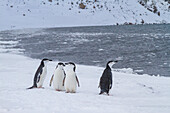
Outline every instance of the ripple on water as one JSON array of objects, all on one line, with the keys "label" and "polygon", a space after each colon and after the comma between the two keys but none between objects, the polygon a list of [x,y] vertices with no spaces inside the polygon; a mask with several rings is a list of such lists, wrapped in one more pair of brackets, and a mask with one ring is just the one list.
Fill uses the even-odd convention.
[{"label": "ripple on water", "polygon": [[155,75],[160,75],[169,76],[170,70],[169,71],[170,63],[170,53],[169,55],[170,47],[170,25],[135,25],[133,26],[111,26],[85,27],[63,28],[35,29],[28,29],[12,31],[6,31],[0,32],[0,53],[4,49],[9,52],[17,51],[24,50],[24,54],[25,54],[33,58],[39,58],[48,57],[56,60],[65,61],[72,61],[79,64],[90,65],[101,66],[105,67],[106,62],[111,59],[114,60],[121,60],[113,67],[116,69],[125,69],[121,71],[127,72],[134,73],[141,73]]}]

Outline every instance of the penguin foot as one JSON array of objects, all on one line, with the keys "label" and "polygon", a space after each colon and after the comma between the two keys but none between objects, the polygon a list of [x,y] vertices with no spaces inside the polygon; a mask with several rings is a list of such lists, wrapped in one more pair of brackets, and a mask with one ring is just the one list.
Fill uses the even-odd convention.
[{"label": "penguin foot", "polygon": [[56,91],[60,91],[62,90],[56,89]]},{"label": "penguin foot", "polygon": [[77,93],[75,91],[71,91],[71,93]]},{"label": "penguin foot", "polygon": [[45,87],[39,86],[41,87],[37,87],[40,88],[45,89],[43,88]]}]

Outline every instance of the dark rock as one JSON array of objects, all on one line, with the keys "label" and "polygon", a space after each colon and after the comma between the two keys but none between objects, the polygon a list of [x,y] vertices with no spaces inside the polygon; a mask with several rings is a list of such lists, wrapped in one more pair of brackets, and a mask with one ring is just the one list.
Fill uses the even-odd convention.
[{"label": "dark rock", "polygon": [[148,8],[146,9],[152,12],[152,10]]},{"label": "dark rock", "polygon": [[158,12],[158,16],[160,16],[160,12]]},{"label": "dark rock", "polygon": [[156,13],[157,11],[157,7],[155,6],[153,7],[154,11],[152,12]]},{"label": "dark rock", "polygon": [[141,23],[144,24],[144,20],[142,19]]},{"label": "dark rock", "polygon": [[133,23],[129,22],[128,25],[133,25]]},{"label": "dark rock", "polygon": [[133,23],[129,22],[130,23],[126,22],[125,21],[124,25],[133,25]]},{"label": "dark rock", "polygon": [[82,3],[80,3],[79,6],[79,8],[84,9],[85,9],[85,7],[87,6]]}]

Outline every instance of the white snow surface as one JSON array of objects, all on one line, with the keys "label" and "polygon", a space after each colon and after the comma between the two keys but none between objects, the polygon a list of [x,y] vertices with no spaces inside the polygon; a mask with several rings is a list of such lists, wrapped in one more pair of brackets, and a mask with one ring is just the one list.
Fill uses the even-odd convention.
[{"label": "white snow surface", "polygon": [[[146,23],[170,23],[170,13],[169,8],[170,4],[169,4],[163,0],[149,0],[148,3],[148,7],[145,7],[138,3],[139,0],[97,0],[97,2],[92,2],[95,0],[82,0],[82,3],[87,7],[84,9],[79,8],[79,4],[81,3],[81,0],[53,0],[50,2],[47,0],[0,0],[0,30],[18,29],[29,28],[36,28],[59,27],[82,26],[110,25],[122,24],[126,23],[141,24],[142,19]],[[157,13],[154,13],[148,10],[147,9],[152,2],[154,3],[160,13],[159,17]]]},{"label": "white snow surface", "polygon": [[110,92],[110,96],[104,95],[98,95],[99,91],[98,86],[99,79],[104,69],[100,67],[77,65],[77,69],[76,72],[80,82],[80,88],[77,89],[77,93],[74,94],[62,92],[58,92],[53,89],[53,87],[49,87],[50,78],[53,73],[56,66],[58,62],[49,62],[47,76],[44,83],[44,89],[36,89],[26,90],[26,88],[32,85],[34,74],[38,66],[39,66],[40,60],[36,59],[32,59],[21,55],[17,55],[10,53],[0,53],[0,113],[169,113],[170,109],[170,78],[166,77],[160,77],[145,75],[138,75],[134,74],[124,73],[113,71],[114,81],[114,86]]}]

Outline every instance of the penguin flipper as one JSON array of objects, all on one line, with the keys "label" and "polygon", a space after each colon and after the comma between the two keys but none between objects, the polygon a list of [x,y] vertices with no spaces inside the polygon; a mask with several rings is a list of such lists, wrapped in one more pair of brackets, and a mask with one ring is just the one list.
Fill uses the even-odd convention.
[{"label": "penguin flipper", "polygon": [[79,81],[76,75],[76,80],[78,84],[78,87],[80,87]]},{"label": "penguin flipper", "polygon": [[64,86],[64,84],[66,76],[64,76],[63,83],[62,85]]},{"label": "penguin flipper", "polygon": [[40,80],[40,76],[42,75],[43,69],[42,69],[44,66],[45,65],[41,63],[36,72],[34,78],[34,85],[38,83]]},{"label": "penguin flipper", "polygon": [[51,86],[53,80],[54,74],[53,74],[51,78],[49,86]]}]

